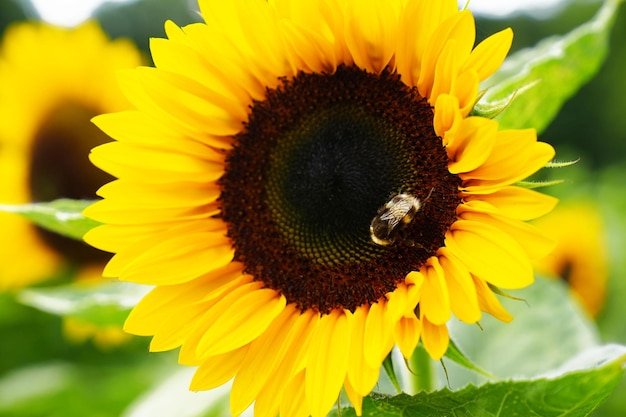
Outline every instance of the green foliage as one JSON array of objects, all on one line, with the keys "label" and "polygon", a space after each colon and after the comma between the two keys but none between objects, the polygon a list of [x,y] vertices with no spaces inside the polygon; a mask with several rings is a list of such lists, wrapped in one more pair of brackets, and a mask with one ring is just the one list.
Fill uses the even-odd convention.
[{"label": "green foliage", "polygon": [[82,215],[82,211],[94,201],[86,200],[60,199],[51,202],[35,203],[15,205],[0,204],[0,211],[17,213],[25,217],[38,226],[74,239],[81,240],[85,233],[99,224],[95,221],[86,218]]},{"label": "green foliage", "polygon": [[101,327],[111,325],[121,326],[131,308],[137,303],[150,287],[128,283],[112,282],[98,285],[91,285],[87,286],[78,284],[44,288],[36,288],[24,290],[18,295],[18,299],[25,304],[43,311],[65,317],[67,316],[80,319]]},{"label": "green foliage", "polygon": [[490,117],[496,116],[502,129],[536,128],[538,132],[542,132],[554,118],[564,103],[568,99],[597,72],[607,55],[609,36],[620,1],[611,0],[606,2],[594,19],[565,35],[547,38],[534,47],[522,50],[510,56],[498,72],[488,80],[486,92],[474,110],[475,114]]},{"label": "green foliage", "polygon": [[[568,365],[573,369],[582,361],[585,365],[585,369],[563,373],[553,376],[524,381],[508,381],[486,384],[479,387],[469,386],[455,392],[445,389],[431,393],[420,393],[414,396],[403,394],[394,397],[374,395],[364,400],[363,415],[374,417],[435,417],[446,416],[507,417],[516,415],[529,417],[570,416],[586,416],[613,391],[623,374],[623,365],[626,360],[626,348],[621,346],[608,346],[589,353],[597,362],[590,364],[586,362],[588,356],[582,356]],[[341,416],[350,417],[355,415],[353,409],[341,410]],[[330,416],[339,416],[335,410]]]}]

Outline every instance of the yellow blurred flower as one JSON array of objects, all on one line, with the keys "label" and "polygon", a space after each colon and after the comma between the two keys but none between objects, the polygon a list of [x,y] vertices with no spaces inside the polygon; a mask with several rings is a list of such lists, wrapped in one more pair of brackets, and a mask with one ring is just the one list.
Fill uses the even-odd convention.
[{"label": "yellow blurred flower", "polygon": [[[87,156],[92,147],[111,140],[90,122],[90,118],[99,113],[122,110],[131,106],[122,95],[116,79],[117,69],[140,66],[142,59],[140,52],[127,40],[110,41],[96,23],[88,23],[74,29],[59,28],[43,23],[21,23],[7,28],[0,49],[0,148],[0,204],[17,204],[52,200],[64,197],[94,199],[96,190],[111,178],[90,165]],[[0,291],[26,286],[62,273],[65,268],[80,268],[98,265],[100,273],[107,255],[84,244],[40,229],[16,214],[0,213],[1,244],[0,259]]]},{"label": "yellow blurred flower", "polygon": [[166,23],[167,39],[152,39],[151,49],[156,66],[126,73],[121,83],[137,110],[99,116],[94,122],[118,141],[95,148],[90,156],[96,165],[118,178],[98,191],[103,198],[84,213],[105,224],[85,236],[93,246],[116,253],[105,269],[105,276],[156,286],[133,310],[124,327],[133,334],[152,335],[151,351],[181,348],[179,362],[199,367],[190,388],[204,391],[232,380],[231,413],[237,416],[253,402],[256,416],[326,416],[343,388],[360,414],[362,398],[376,386],[382,361],[396,344],[407,358],[420,340],[433,359],[440,359],[450,343],[446,324],[453,314],[466,323],[477,323],[483,311],[505,321],[511,320],[488,285],[509,289],[523,288],[534,281],[530,258],[544,257],[554,243],[525,222],[551,211],[556,199],[513,185],[543,167],[555,155],[552,146],[537,141],[535,130],[499,131],[497,121],[469,115],[477,99],[479,83],[498,69],[509,49],[513,33],[507,28],[475,46],[475,25],[470,11],[458,11],[457,1],[351,0],[248,0],[226,1],[202,0],[199,5],[206,22],[182,27]]},{"label": "yellow blurred flower", "polygon": [[603,219],[596,204],[588,202],[570,202],[560,205],[550,214],[534,222],[541,229],[558,241],[556,249],[549,255],[535,262],[537,271],[548,276],[562,279],[570,286],[572,293],[580,302],[591,316],[597,316],[604,304],[608,276],[608,250]]}]

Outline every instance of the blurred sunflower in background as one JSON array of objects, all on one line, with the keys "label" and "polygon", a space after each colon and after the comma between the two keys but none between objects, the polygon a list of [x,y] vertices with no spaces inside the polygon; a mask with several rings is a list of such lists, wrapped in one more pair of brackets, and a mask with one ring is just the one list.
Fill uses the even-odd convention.
[{"label": "blurred sunflower in background", "polygon": [[553,252],[544,258],[535,261],[535,267],[538,272],[549,277],[559,278],[567,283],[575,297],[592,317],[596,317],[601,311],[605,300],[608,276],[608,248],[605,233],[604,220],[598,207],[590,202],[571,201],[561,205],[548,215],[533,223],[557,240],[558,244]]},{"label": "blurred sunflower in background", "polygon": [[93,121],[116,141],[93,149],[92,162],[118,179],[100,188],[102,199],[84,212],[103,224],[84,237],[91,245],[114,254],[103,275],[156,286],[132,311],[124,327],[131,333],[152,336],[151,351],[180,348],[179,363],[199,367],[191,383],[191,390],[211,389],[232,380],[231,413],[238,416],[254,402],[255,416],[325,416],[343,389],[360,415],[362,398],[376,386],[382,361],[396,344],[406,358],[411,356],[420,339],[433,360],[441,358],[450,343],[446,324],[453,314],[465,323],[476,323],[484,311],[504,321],[512,319],[495,296],[495,288],[518,289],[533,283],[532,259],[544,257],[555,244],[527,222],[552,210],[557,199],[514,185],[543,167],[555,155],[552,146],[538,141],[534,129],[499,131],[497,121],[471,115],[482,81],[498,69],[510,48],[513,31],[506,29],[475,45],[475,23],[469,10],[459,11],[456,1],[279,1],[247,0],[226,2],[200,1],[204,22],[180,28],[170,21],[166,25],[167,39],[152,39],[151,50],[156,69],[143,67],[123,73],[122,87],[136,109],[99,116]]},{"label": "blurred sunflower in background", "polygon": [[[0,127],[0,203],[5,204],[20,204],[65,198],[82,199],[94,199],[96,190],[112,178],[90,164],[87,157],[91,148],[111,140],[89,121],[96,114],[129,108],[130,104],[123,96],[116,79],[116,70],[135,67],[143,62],[142,56],[130,41],[122,40],[111,41],[96,23],[86,23],[74,29],[59,28],[45,23],[21,23],[9,27],[4,36],[0,52],[0,111],[4,117]],[[38,283],[48,279],[70,276],[79,280],[101,279],[101,272],[108,255],[82,243],[42,229],[16,214],[0,212],[2,248],[0,252],[0,290],[7,291]],[[67,329],[77,327],[67,322]]]}]

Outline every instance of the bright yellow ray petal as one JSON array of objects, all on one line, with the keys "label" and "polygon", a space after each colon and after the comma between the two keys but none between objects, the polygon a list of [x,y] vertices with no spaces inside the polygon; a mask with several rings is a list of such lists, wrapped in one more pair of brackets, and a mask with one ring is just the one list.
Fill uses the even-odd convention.
[{"label": "bright yellow ray petal", "polygon": [[[424,54],[417,86],[421,95],[430,99],[432,89],[435,79],[435,70],[437,62],[446,44],[449,40],[454,39],[460,44],[457,47],[460,62],[464,62],[467,58],[473,46],[475,37],[475,26],[472,14],[468,11],[462,11],[451,16],[447,19],[435,30],[430,39]],[[430,103],[435,103],[437,97]]]},{"label": "bright yellow ray petal", "polygon": [[293,305],[288,305],[274,320],[265,331],[255,340],[251,342],[249,351],[243,362],[241,371],[236,376],[231,391],[231,414],[239,415],[252,403],[282,358],[279,354],[288,338],[290,332],[300,314]]},{"label": "bright yellow ray petal", "polygon": [[442,137],[444,145],[450,159],[454,159],[454,153],[452,150],[448,150],[448,146],[456,141],[455,137],[462,123],[463,118],[459,108],[458,98],[454,96],[446,94],[440,94],[436,102],[433,121],[434,129],[438,136]]},{"label": "bright yellow ray petal", "polygon": [[98,195],[106,199],[113,199],[134,205],[140,205],[146,207],[164,208],[175,207],[189,207],[206,205],[215,201],[219,195],[220,191],[219,187],[215,184],[181,183],[183,184],[162,184],[157,186],[129,180],[115,180],[105,185],[98,190]]},{"label": "bright yellow ray petal", "polygon": [[555,152],[553,147],[543,142],[536,142],[536,132],[532,129],[510,131],[498,131],[495,147],[485,163],[471,172],[459,174],[465,180],[464,190],[471,193],[481,193],[486,190],[497,191],[499,187],[507,186],[526,178],[537,171],[553,158]]},{"label": "bright yellow ray petal", "polygon": [[530,259],[538,259],[543,257],[550,253],[555,247],[556,243],[554,239],[549,237],[534,226],[516,219],[512,219],[499,213],[494,207],[483,201],[474,200],[459,207],[459,217],[463,219],[482,222],[493,225],[513,237],[525,251]]},{"label": "bright yellow ray petal", "polygon": [[127,179],[134,179],[148,183],[214,182],[223,174],[223,163],[219,161],[209,161],[170,151],[166,152],[150,147],[138,146],[120,142],[111,142],[93,149],[90,154],[90,160],[97,166],[118,178]]},{"label": "bright yellow ray petal", "polygon": [[260,289],[253,286],[242,294],[234,291],[223,298],[210,310],[204,318],[209,325],[198,344],[197,349],[201,356],[210,356],[236,349],[251,342],[264,332],[274,319],[285,307],[286,301],[284,296],[277,294],[273,289]]},{"label": "bright yellow ray petal", "polygon": [[464,263],[471,273],[490,283],[503,288],[514,289],[526,287],[533,282],[533,276],[532,267],[527,256],[518,243],[505,232],[492,225],[475,221],[459,220],[452,224],[450,231],[446,235],[445,242],[450,251]]},{"label": "bright yellow ray petal", "polygon": [[348,369],[348,379],[355,392],[365,397],[373,388],[378,380],[380,370],[380,366],[374,367],[369,366],[365,361],[364,354],[364,344],[369,343],[365,338],[365,327],[368,310],[361,307],[356,309],[350,322],[351,334],[350,359]]},{"label": "bright yellow ray petal", "polygon": [[292,380],[287,383],[284,398],[280,406],[280,417],[303,417],[311,414],[307,402],[308,396],[305,396],[305,387],[306,383],[305,372],[301,370]]},{"label": "bright yellow ray petal", "polygon": [[350,327],[348,314],[342,311],[332,310],[329,314],[322,316],[312,340],[311,350],[306,370],[305,387],[307,405],[312,417],[325,417],[338,398],[344,380],[348,370],[350,348]]},{"label": "bright yellow ray petal", "polygon": [[513,318],[502,306],[493,292],[483,280],[476,277],[472,276],[477,293],[479,303],[481,310],[486,312],[498,319],[505,322],[510,322]]},{"label": "bright yellow ray petal", "polygon": [[459,130],[455,136],[454,142],[449,143],[446,150],[451,159],[449,166],[449,172],[456,174],[464,172],[469,172],[484,164],[488,157],[496,142],[498,123],[492,120],[480,117],[471,117],[462,120]]},{"label": "bright yellow ray petal", "polygon": [[484,80],[494,73],[502,64],[511,46],[513,38],[513,33],[511,29],[507,28],[488,37],[476,46],[465,63],[462,71],[472,69],[476,71],[480,81]]},{"label": "bright yellow ray petal", "polygon": [[420,300],[420,310],[423,314],[432,323],[438,325],[445,324],[450,318],[450,301],[446,284],[445,273],[439,262],[438,257],[430,257],[421,271],[425,278],[422,287],[422,292]]},{"label": "bright yellow ray petal", "polygon": [[415,297],[415,290],[412,295],[406,283],[400,283],[392,293],[388,294],[388,299],[386,315],[388,320],[391,322],[395,322],[405,315],[407,311],[414,309],[420,296]]},{"label": "bright yellow ray petal", "polygon": [[304,370],[305,365],[308,358],[309,347],[312,336],[319,321],[319,314],[311,311],[307,311],[299,315],[296,322],[288,336],[288,340],[281,346],[280,350],[276,353],[277,357],[282,358],[272,375],[265,383],[255,401],[255,415],[273,417],[277,414],[286,389],[285,382],[290,380],[298,373]]},{"label": "bright yellow ray petal", "polygon": [[403,355],[407,359],[411,357],[415,348],[419,341],[421,333],[422,325],[419,319],[414,315],[411,317],[403,317],[395,324],[393,333],[395,342]]},{"label": "bright yellow ray petal", "polygon": [[186,233],[180,236],[174,237],[146,248],[140,255],[136,257],[122,269],[119,278],[123,280],[154,285],[182,283],[198,277],[210,270],[219,268],[232,262],[234,251],[224,233],[202,232],[200,233]]},{"label": "bright yellow ray petal", "polygon": [[230,380],[238,372],[241,367],[242,362],[250,346],[246,345],[233,351],[207,358],[197,369],[191,381],[189,389],[193,391],[206,390],[212,389],[222,385]]},{"label": "bright yellow ray petal", "polygon": [[441,94],[449,94],[454,90],[460,65],[460,51],[458,50],[460,46],[458,40],[452,39],[446,42],[438,58],[435,70],[435,75],[431,91],[430,102],[432,103],[436,103],[438,98]]},{"label": "bright yellow ray petal", "polygon": [[174,316],[173,312],[201,302],[213,300],[209,296],[214,293],[219,294],[225,290],[231,290],[251,281],[251,277],[242,275],[240,265],[233,263],[197,279],[184,284],[156,287],[141,299],[129,314],[124,325],[124,330],[130,333],[140,335],[153,335],[160,329],[163,322],[166,318]]},{"label": "bright yellow ray petal", "polygon": [[382,2],[375,0],[360,0],[358,1],[348,1],[347,16],[345,38],[347,45],[356,65],[372,73],[380,73],[389,63],[395,52],[399,14],[400,2],[396,0]]},{"label": "bright yellow ray petal", "polygon": [[373,368],[379,366],[393,346],[392,331],[386,320],[386,304],[388,303],[379,300],[378,302],[371,305],[366,319],[365,334],[364,338],[369,342],[364,344],[364,355],[367,365]]},{"label": "bright yellow ray petal", "polygon": [[484,201],[495,207],[503,214],[512,218],[526,221],[540,217],[548,213],[555,207],[558,202],[557,198],[523,187],[513,186],[506,186],[492,193],[481,195],[477,195],[466,193],[464,196],[467,202],[475,200]]},{"label": "bright yellow ray petal", "polygon": [[452,90],[451,93],[458,98],[459,101],[460,111],[463,116],[467,116],[474,107],[478,99],[479,83],[479,78],[477,72],[471,69],[460,73]]},{"label": "bright yellow ray petal", "polygon": [[458,12],[458,4],[453,0],[432,1],[424,0],[408,1],[401,22],[399,39],[398,54],[396,58],[398,71],[406,85],[415,86],[421,74],[423,57],[431,42],[431,37],[434,31],[447,19]]},{"label": "bright yellow ray petal", "polygon": [[363,395],[359,394],[352,386],[350,380],[346,378],[344,385],[346,395],[353,406],[355,410],[356,416],[362,416],[362,405]]},{"label": "bright yellow ray petal", "polygon": [[242,122],[247,120],[247,109],[244,103],[222,96],[197,82],[186,77],[155,68],[138,68],[138,77],[145,92],[150,99],[167,113],[175,117],[178,122],[183,123],[198,131],[203,131],[216,136],[227,136],[237,134],[243,127]]},{"label": "bright yellow ray petal", "polygon": [[429,322],[427,318],[423,317],[422,320],[422,340],[424,347],[432,359],[437,360],[441,359],[447,350],[449,343],[449,337],[448,330],[446,325],[436,325]]},{"label": "bright yellow ray petal", "polygon": [[439,261],[442,267],[445,271],[446,282],[449,294],[451,309],[455,316],[464,322],[469,324],[477,322],[481,316],[476,290],[470,274],[463,263],[451,253],[448,248],[443,247],[438,250]]}]

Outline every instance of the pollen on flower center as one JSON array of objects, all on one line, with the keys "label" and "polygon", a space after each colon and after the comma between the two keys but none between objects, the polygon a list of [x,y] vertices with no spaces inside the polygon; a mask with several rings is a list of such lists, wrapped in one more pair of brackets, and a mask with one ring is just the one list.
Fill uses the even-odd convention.
[{"label": "pollen on flower center", "polygon": [[[429,104],[416,90],[403,84],[397,75],[387,71],[375,76],[355,67],[340,66],[334,74],[298,74],[294,79],[284,80],[279,88],[267,91],[266,100],[254,103],[246,128],[235,138],[235,146],[227,156],[225,173],[220,181],[222,213],[235,249],[235,260],[242,262],[247,272],[283,294],[302,309],[315,309],[324,313],[336,308],[354,309],[365,303],[372,303],[394,288],[411,270],[416,270],[442,246],[445,232],[455,218],[460,180],[449,172],[447,155],[432,126],[433,113]],[[370,224],[380,208],[396,193],[409,193],[424,202],[414,219],[404,228],[402,239],[389,246],[376,245],[370,237]]]}]

